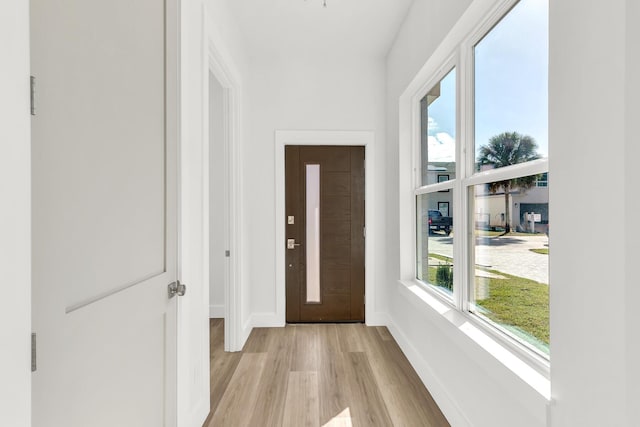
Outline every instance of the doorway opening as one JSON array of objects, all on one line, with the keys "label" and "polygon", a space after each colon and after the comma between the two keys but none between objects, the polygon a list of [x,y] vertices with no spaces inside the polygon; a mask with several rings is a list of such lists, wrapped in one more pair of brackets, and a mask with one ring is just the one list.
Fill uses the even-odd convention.
[{"label": "doorway opening", "polygon": [[228,261],[230,256],[229,243],[229,200],[227,152],[225,145],[224,104],[224,89],[220,83],[213,74],[209,71],[209,95],[208,99],[209,109],[209,132],[208,136],[209,146],[209,319],[224,319],[226,315],[225,295],[229,277],[229,265]]},{"label": "doorway opening", "polygon": [[203,221],[207,222],[208,230],[205,237],[208,241],[208,254],[205,261],[208,265],[208,294],[209,318],[224,318],[224,351],[231,352],[240,351],[244,341],[239,318],[241,270],[240,263],[241,243],[240,228],[242,218],[240,204],[239,130],[240,126],[240,88],[236,72],[232,66],[232,61],[217,48],[217,43],[205,21],[204,27],[203,54],[203,139],[204,146],[202,152],[206,154],[203,165],[207,172],[202,175],[206,181],[202,207],[203,213]]}]

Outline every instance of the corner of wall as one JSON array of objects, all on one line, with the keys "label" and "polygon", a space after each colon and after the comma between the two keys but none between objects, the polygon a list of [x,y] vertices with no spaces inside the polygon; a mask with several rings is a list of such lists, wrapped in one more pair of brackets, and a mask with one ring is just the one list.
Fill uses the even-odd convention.
[{"label": "corner of wall", "polygon": [[392,323],[391,318],[388,312],[375,312],[370,314],[365,320],[366,326],[388,326]]}]

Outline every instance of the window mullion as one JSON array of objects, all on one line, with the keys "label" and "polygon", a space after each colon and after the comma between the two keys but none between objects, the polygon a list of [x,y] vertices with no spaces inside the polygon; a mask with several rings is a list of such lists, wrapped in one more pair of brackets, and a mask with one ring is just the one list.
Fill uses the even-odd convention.
[{"label": "window mullion", "polygon": [[466,179],[473,173],[472,164],[475,157],[473,146],[473,101],[472,72],[471,68],[473,63],[470,48],[463,43],[459,48],[458,52],[460,64],[458,99],[458,109],[457,113],[459,130],[459,157],[457,161],[459,177],[456,190],[456,200],[458,208],[458,225],[459,235],[456,244],[456,251],[458,262],[458,268],[457,275],[460,280],[458,287],[459,291],[457,306],[461,311],[467,311],[472,294],[472,284],[471,261],[469,255],[470,236],[473,231],[470,220],[468,193]]}]

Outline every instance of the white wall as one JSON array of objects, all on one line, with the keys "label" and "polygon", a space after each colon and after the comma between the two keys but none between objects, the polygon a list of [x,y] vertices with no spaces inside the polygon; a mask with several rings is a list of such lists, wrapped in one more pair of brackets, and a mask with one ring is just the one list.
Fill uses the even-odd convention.
[{"label": "white wall", "polygon": [[[494,426],[629,426],[637,424],[636,406],[640,395],[640,333],[640,315],[634,306],[640,295],[634,261],[639,260],[638,177],[634,163],[640,154],[635,123],[640,113],[640,52],[638,48],[640,8],[634,0],[604,2],[550,1],[550,47],[549,104],[550,173],[553,185],[550,189],[550,216],[553,223],[550,265],[551,299],[551,404],[545,417],[545,401],[484,352],[479,350],[439,314],[404,297],[407,292],[392,292],[392,327],[403,348],[453,425]],[[392,196],[398,184],[398,96],[467,4],[417,0],[388,58],[388,142],[387,151],[388,195]],[[575,215],[575,206],[599,206],[604,202],[593,194],[606,194],[606,201],[616,201],[611,216],[615,225],[608,230],[594,230],[591,218]],[[387,245],[390,253],[399,252],[397,202],[389,200]],[[391,259],[388,271],[389,288],[395,290],[399,272],[399,260]],[[433,10],[439,12],[436,26],[426,25]],[[604,164],[616,166],[607,168],[599,167]]]},{"label": "white wall", "polygon": [[[636,125],[638,118],[638,39],[637,20],[639,16],[637,1],[586,2],[570,0],[550,3],[550,174],[553,184],[550,188],[550,214],[553,225],[550,245],[552,389],[551,426],[612,426],[637,425],[637,414],[632,423],[631,411],[638,404],[638,328],[640,317],[634,303],[638,294],[637,270],[630,265],[638,261],[637,198],[639,181],[633,155],[638,154]],[[572,209],[576,206],[592,206],[597,210],[608,201],[615,201],[615,207],[609,211],[613,226],[610,230],[594,229],[590,218],[577,216]],[[615,167],[599,168],[604,163]],[[593,195],[606,195],[605,200]]]},{"label": "white wall", "polygon": [[[276,315],[276,286],[284,287],[283,283],[275,285],[275,236],[274,229],[275,165],[274,136],[276,130],[371,130],[375,132],[375,153],[377,176],[375,182],[365,184],[377,187],[377,224],[367,224],[367,235],[376,234],[376,262],[367,268],[376,268],[376,277],[383,278],[387,254],[384,242],[385,178],[384,145],[385,133],[384,96],[385,74],[383,58],[347,58],[305,57],[299,53],[286,58],[263,57],[257,51],[251,62],[251,73],[247,89],[250,94],[250,113],[246,123],[244,166],[246,229],[248,253],[249,277],[254,324],[263,326],[280,324]],[[384,294],[379,293],[383,282],[379,280],[370,286],[377,286],[378,293],[375,311],[386,311]]]},{"label": "white wall", "polygon": [[628,416],[627,425],[631,426],[637,419],[636,407],[640,398],[640,335],[637,328],[640,323],[636,302],[640,300],[640,286],[638,286],[638,277],[637,262],[640,258],[640,222],[638,216],[640,212],[640,201],[638,197],[638,178],[636,162],[640,159],[640,146],[637,142],[637,121],[640,116],[640,51],[638,44],[640,33],[640,2],[633,0],[627,0],[626,5],[626,32],[627,53],[626,76],[626,102],[625,129],[626,133],[625,158],[624,164],[626,188],[625,195],[626,215],[624,225],[620,230],[626,237],[624,251],[626,255],[625,264],[626,288],[626,341],[628,350],[626,363],[627,391],[627,410]]},{"label": "white wall", "polygon": [[[457,20],[471,2],[471,0],[452,2],[437,0],[416,0],[412,5],[391,49],[386,60],[387,77],[386,82],[386,124],[387,128],[386,161],[386,170],[387,196],[386,211],[388,228],[386,226],[387,253],[399,254],[399,238],[397,226],[399,220],[398,175],[399,171],[398,167],[399,157],[398,152],[399,118],[399,97]],[[400,276],[400,266],[398,257],[387,257],[388,283],[394,283]]]},{"label": "white wall", "polygon": [[0,311],[0,340],[2,347],[0,354],[0,426],[31,426],[31,384],[30,361],[31,306],[31,250],[30,153],[29,77],[29,3],[19,0],[7,0],[0,7],[0,94],[0,213],[0,271],[6,284],[7,302]]},{"label": "white wall", "polygon": [[215,77],[209,72],[209,132],[210,198],[210,225],[209,229],[210,235],[210,272],[209,276],[210,286],[210,318],[224,318],[226,262],[225,252],[228,248],[227,239],[227,225],[225,211],[229,211],[225,199],[225,188],[228,184],[225,177],[227,168],[225,154],[224,139],[223,88]]},{"label": "white wall", "polygon": [[[546,419],[546,399],[463,332],[461,326],[448,320],[427,304],[422,303],[402,285],[396,285],[400,276],[400,263],[397,256],[388,256],[388,284],[391,302],[390,313],[392,319],[391,331],[453,426],[543,426]],[[400,254],[398,198],[399,178],[399,97],[445,36],[472,2],[450,2],[434,0],[417,0],[413,5],[387,59],[387,171],[388,215],[387,253]]]}]

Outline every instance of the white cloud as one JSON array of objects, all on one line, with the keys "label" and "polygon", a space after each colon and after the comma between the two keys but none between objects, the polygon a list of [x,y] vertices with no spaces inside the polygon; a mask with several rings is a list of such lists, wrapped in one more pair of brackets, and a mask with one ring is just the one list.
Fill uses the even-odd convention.
[{"label": "white cloud", "polygon": [[452,136],[445,132],[439,132],[434,135],[428,135],[428,158],[430,162],[455,162],[455,140]]}]

